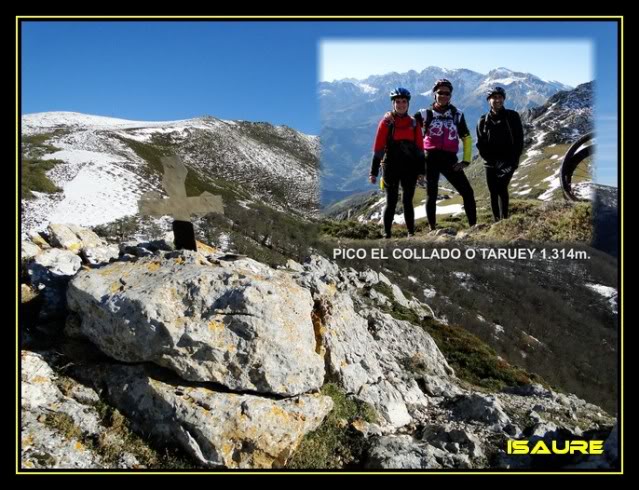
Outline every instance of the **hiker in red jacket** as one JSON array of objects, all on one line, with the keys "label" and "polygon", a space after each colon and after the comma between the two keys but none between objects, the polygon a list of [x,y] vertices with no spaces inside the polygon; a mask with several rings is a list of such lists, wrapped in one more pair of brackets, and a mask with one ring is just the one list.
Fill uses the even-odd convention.
[{"label": "hiker in red jacket", "polygon": [[415,119],[407,114],[411,95],[407,89],[399,87],[390,91],[390,98],[392,102],[392,117],[384,117],[379,123],[375,140],[369,180],[372,184],[376,183],[380,167],[382,167],[382,175],[381,186],[386,190],[386,205],[383,216],[385,237],[390,239],[392,225],[399,194],[399,184],[402,188],[404,216],[409,238],[414,236],[415,229],[413,199],[417,180],[422,179],[425,172],[422,132]]}]

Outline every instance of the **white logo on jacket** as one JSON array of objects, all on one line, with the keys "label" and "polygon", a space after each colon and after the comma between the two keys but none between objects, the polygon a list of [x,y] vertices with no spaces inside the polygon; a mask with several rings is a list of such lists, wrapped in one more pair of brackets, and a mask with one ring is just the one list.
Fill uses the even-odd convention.
[{"label": "white logo on jacket", "polygon": [[443,136],[446,132],[448,140],[455,141],[458,139],[458,131],[451,111],[449,108],[444,114],[440,114],[433,111],[433,118],[428,128],[428,136]]}]

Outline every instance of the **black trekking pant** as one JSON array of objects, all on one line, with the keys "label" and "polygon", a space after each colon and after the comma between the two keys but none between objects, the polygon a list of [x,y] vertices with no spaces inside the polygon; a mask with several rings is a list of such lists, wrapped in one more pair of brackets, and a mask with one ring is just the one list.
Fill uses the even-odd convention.
[{"label": "black trekking pant", "polygon": [[416,186],[417,176],[411,173],[398,176],[392,176],[384,177],[384,185],[386,193],[386,206],[384,210],[384,228],[386,236],[390,238],[392,225],[398,200],[400,182],[402,189],[402,201],[403,205],[405,222],[409,233],[414,233],[415,229],[413,201]]},{"label": "black trekking pant", "polygon": [[436,206],[440,174],[444,176],[462,197],[464,205],[464,209],[470,226],[476,225],[476,206],[474,192],[463,170],[457,171],[453,170],[453,166],[457,161],[457,157],[454,153],[442,151],[428,151],[426,157],[427,199],[426,210],[429,224],[432,230],[436,227]]},{"label": "black trekking pant", "polygon": [[486,178],[487,184],[490,194],[490,199],[493,216],[495,221],[508,218],[509,212],[509,201],[508,186],[515,171],[514,165],[511,171],[506,173],[494,167],[486,166]]}]

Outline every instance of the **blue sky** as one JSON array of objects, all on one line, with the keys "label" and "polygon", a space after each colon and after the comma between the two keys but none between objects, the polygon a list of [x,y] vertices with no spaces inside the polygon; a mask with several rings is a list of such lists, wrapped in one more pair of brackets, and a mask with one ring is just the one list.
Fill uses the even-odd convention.
[{"label": "blue sky", "polygon": [[[318,53],[322,41],[340,39],[390,41],[453,41],[469,43],[504,42],[502,51],[487,50],[483,57],[465,50],[447,53],[445,58],[430,59],[416,55],[408,57],[413,69],[420,70],[429,65],[451,68],[462,67],[484,72],[492,67],[503,66],[574,85],[589,75],[582,62],[584,45],[593,55],[590,69],[597,80],[597,128],[607,151],[599,151],[597,181],[616,184],[616,140],[616,25],[611,22],[531,22],[434,21],[406,22],[321,22],[317,21],[279,22],[216,21],[196,22],[110,22],[100,21],[56,22],[24,21],[21,25],[22,113],[62,110],[141,120],[169,120],[209,115],[226,119],[242,119],[287,125],[310,134],[318,134],[320,129],[316,84],[324,70]],[[550,51],[516,51],[517,44],[549,46]],[[379,73],[385,73],[385,58],[402,59],[401,55],[379,56]],[[357,65],[360,57],[348,56],[342,66]]]},{"label": "blue sky", "polygon": [[492,69],[503,66],[515,71],[531,73],[547,81],[555,80],[574,87],[594,79],[593,44],[589,39],[554,39],[544,40],[507,38],[465,39],[441,39],[433,38],[398,40],[362,39],[348,39],[326,39],[320,45],[320,80],[327,81],[346,78],[364,79],[371,74],[394,72],[402,73],[411,70],[419,71],[430,65],[449,69],[464,68],[486,74]]}]

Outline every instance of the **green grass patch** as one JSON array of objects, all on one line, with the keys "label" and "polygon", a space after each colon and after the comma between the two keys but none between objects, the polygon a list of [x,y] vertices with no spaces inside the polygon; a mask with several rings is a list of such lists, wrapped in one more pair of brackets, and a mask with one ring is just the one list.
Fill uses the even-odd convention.
[{"label": "green grass patch", "polygon": [[109,463],[116,464],[122,452],[128,452],[134,455],[145,468],[165,470],[194,468],[198,466],[180,448],[173,446],[158,445],[152,446],[131,430],[129,421],[116,409],[102,402],[98,402],[95,407],[100,415],[102,424],[106,428],[104,432],[91,440],[91,447]]},{"label": "green grass patch", "polygon": [[229,181],[202,176],[196,170],[190,169],[186,177],[185,185],[187,196],[197,196],[206,191],[212,194],[221,196],[225,203],[233,202],[239,199],[248,199],[252,196],[243,190],[237,185]]},{"label": "green grass patch", "polygon": [[318,429],[306,435],[302,440],[299,446],[285,466],[289,469],[344,469],[361,467],[362,459],[365,447],[363,437],[349,425],[357,420],[373,423],[377,421],[377,415],[375,411],[370,405],[350,397],[335,384],[329,383],[322,387],[321,393],[332,398],[334,405],[333,409]]},{"label": "green grass patch", "polygon": [[[447,325],[430,318],[422,318],[410,309],[401,305],[394,301],[391,288],[387,284],[379,283],[372,287],[378,292],[385,295],[390,300],[390,305],[382,306],[381,310],[399,320],[407,321],[422,328],[430,334],[449,364],[455,371],[458,378],[475,386],[491,391],[497,391],[507,386],[513,386],[527,384],[534,382],[544,383],[540,377],[513,366],[499,357],[495,351],[479,338],[460,326]],[[414,371],[418,372],[418,365]]]},{"label": "green grass patch", "polygon": [[80,440],[82,437],[82,431],[75,423],[71,416],[63,412],[52,412],[44,416],[43,423],[47,426],[62,434],[66,438]]},{"label": "green grass patch", "polygon": [[413,206],[416,207],[420,205],[425,205],[425,200],[427,200],[427,193],[425,188],[421,187],[416,187],[415,192],[413,199]]},{"label": "green grass patch", "polygon": [[[99,400],[94,406],[101,420],[103,431],[95,434],[84,433],[82,429],[76,424],[71,416],[63,412],[54,412],[46,414],[42,421],[45,425],[53,429],[69,440],[75,440],[81,443],[86,449],[99,455],[107,466],[116,468],[123,453],[127,452],[132,454],[136,457],[140,464],[149,469],[161,469],[165,470],[198,467],[179,447],[152,446],[131,430],[130,423],[118,410]],[[63,376],[58,385],[66,395],[76,382]]]},{"label": "green grass patch", "polygon": [[21,149],[23,158],[27,157],[34,160],[39,160],[45,155],[60,151],[60,148],[54,146],[48,143],[52,138],[62,136],[68,132],[65,130],[59,129],[52,132],[29,135],[22,135],[21,140]]},{"label": "green grass patch", "polygon": [[23,135],[21,139],[21,198],[30,200],[35,197],[33,192],[47,193],[50,194],[60,192],[63,190],[57,186],[47,177],[46,172],[50,171],[58,164],[65,163],[60,160],[53,159],[43,160],[42,158],[46,155],[59,151],[60,149],[48,143],[49,140],[65,133],[65,130],[57,130],[53,132],[30,135]]},{"label": "green grass patch", "polygon": [[486,235],[503,240],[523,239],[535,241],[560,242],[584,242],[588,243],[592,240],[593,228],[591,203],[587,202],[570,203],[566,202],[554,202],[544,203],[537,201],[521,201],[513,200],[513,211],[510,217],[493,225]]},{"label": "green grass patch", "polygon": [[[511,199],[509,208],[510,218],[494,223],[489,199],[477,199],[477,224],[486,224],[490,227],[473,233],[473,238],[501,241],[524,240],[546,242],[578,242],[591,243],[593,234],[592,211],[591,202],[550,201],[546,202],[533,199]],[[326,237],[343,238],[355,240],[377,240],[383,238],[383,227],[376,223],[363,223],[353,220],[334,220],[326,219],[321,222],[321,234]],[[453,215],[437,215],[437,225],[439,229],[449,228],[457,232],[468,230],[468,220],[464,213]],[[430,228],[426,218],[416,219],[415,228],[418,237],[430,233]],[[392,238],[405,238],[407,231],[405,226],[393,225]],[[445,202],[445,205],[453,204],[461,198],[456,198]]]},{"label": "green grass patch", "polygon": [[22,158],[21,189],[21,195],[23,199],[32,199],[35,197],[33,192],[38,192],[51,194],[63,191],[47,177],[46,172],[54,168],[58,164],[63,162],[59,160],[37,160],[26,158]]},{"label": "green grass patch", "polygon": [[205,217],[200,227],[205,243],[216,243],[221,233],[227,234],[232,242],[231,248],[238,253],[247,255],[253,259],[272,266],[284,265],[289,258],[302,263],[319,245],[319,224],[315,222],[306,220],[289,213],[279,211],[264,204],[252,202],[250,205],[251,209],[246,209],[233,201],[229,201],[225,208],[225,215],[210,214]]},{"label": "green grass patch", "polygon": [[170,156],[175,154],[175,149],[170,146],[150,144],[123,137],[119,135],[113,135],[118,139],[131,148],[137,155],[148,163],[153,173],[157,174],[161,176],[164,172],[161,158],[165,156]]},{"label": "green grass patch", "polygon": [[381,226],[373,223],[363,223],[351,220],[343,221],[337,221],[325,219],[322,222],[320,226],[320,233],[326,235],[338,238],[363,239],[381,239],[383,235]]},{"label": "green grass patch", "polygon": [[539,378],[515,366],[498,357],[497,353],[484,342],[463,328],[455,325],[448,325],[435,321],[423,321],[419,324],[433,337],[440,350],[459,378],[474,385],[493,391],[497,391],[507,386],[530,384],[534,380],[539,383]]}]

